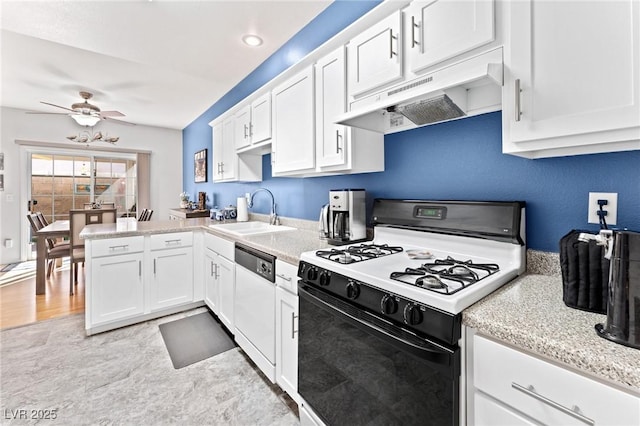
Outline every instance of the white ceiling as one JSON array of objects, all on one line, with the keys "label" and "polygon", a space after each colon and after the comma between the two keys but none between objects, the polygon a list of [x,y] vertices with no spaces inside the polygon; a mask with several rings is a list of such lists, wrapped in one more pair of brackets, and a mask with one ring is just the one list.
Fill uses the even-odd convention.
[{"label": "white ceiling", "polygon": [[[120,119],[133,123],[179,129],[184,128],[218,100],[328,6],[332,0],[244,1],[171,1],[167,0],[103,1],[15,1],[1,0],[1,106],[46,112],[65,112],[52,106],[42,105],[40,100],[69,108],[73,103],[82,101],[78,93],[81,89],[95,94],[90,102],[104,111],[117,110],[126,115]],[[259,34],[265,41],[261,47],[250,47],[243,44],[240,38],[247,33]],[[72,120],[62,114],[60,120]]]}]

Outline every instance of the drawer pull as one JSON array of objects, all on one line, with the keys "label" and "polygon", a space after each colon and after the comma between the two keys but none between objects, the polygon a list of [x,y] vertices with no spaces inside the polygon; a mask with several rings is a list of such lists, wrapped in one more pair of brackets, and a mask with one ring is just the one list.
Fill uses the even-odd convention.
[{"label": "drawer pull", "polygon": [[125,251],[128,249],[128,245],[118,245],[116,246],[109,246],[109,250],[111,251],[122,250],[120,251]]},{"label": "drawer pull", "polygon": [[276,273],[276,276],[286,281],[291,282],[292,278],[290,277],[286,277],[285,275],[279,274]]},{"label": "drawer pull", "polygon": [[579,408],[575,405],[572,410],[552,400],[537,393],[532,385],[525,387],[514,382],[512,382],[511,387],[526,394],[527,395],[538,400],[563,412],[568,415],[589,425],[595,425],[595,421],[589,418],[582,415],[578,412]]},{"label": "drawer pull", "polygon": [[181,239],[175,239],[171,240],[165,240],[165,244],[168,246],[175,245],[180,245],[181,243]]}]

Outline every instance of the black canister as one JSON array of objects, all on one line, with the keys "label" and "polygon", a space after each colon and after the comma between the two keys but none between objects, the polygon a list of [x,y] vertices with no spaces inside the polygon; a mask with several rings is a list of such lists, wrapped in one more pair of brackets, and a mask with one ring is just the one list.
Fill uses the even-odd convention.
[{"label": "black canister", "polygon": [[631,347],[640,349],[640,233],[628,231],[613,231],[612,240],[608,243],[613,244],[611,259],[608,291],[607,320],[605,325],[599,323],[595,327],[598,335],[611,341]]}]

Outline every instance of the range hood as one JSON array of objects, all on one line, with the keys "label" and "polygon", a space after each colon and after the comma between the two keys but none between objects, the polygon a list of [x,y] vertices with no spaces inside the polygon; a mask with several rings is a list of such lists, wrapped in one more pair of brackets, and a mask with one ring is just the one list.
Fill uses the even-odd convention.
[{"label": "range hood", "polygon": [[394,86],[383,91],[357,100],[350,104],[350,111],[336,117],[335,123],[383,133],[386,133],[454,119],[489,111],[485,105],[501,105],[501,87],[503,83],[503,69],[502,48],[498,48]]}]

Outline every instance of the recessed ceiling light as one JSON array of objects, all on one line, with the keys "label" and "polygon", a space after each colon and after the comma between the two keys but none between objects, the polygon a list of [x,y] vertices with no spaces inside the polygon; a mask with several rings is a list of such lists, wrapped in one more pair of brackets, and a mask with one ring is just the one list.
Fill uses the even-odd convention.
[{"label": "recessed ceiling light", "polygon": [[245,35],[242,39],[244,43],[250,46],[258,46],[262,44],[263,40],[259,37],[255,35]]}]

